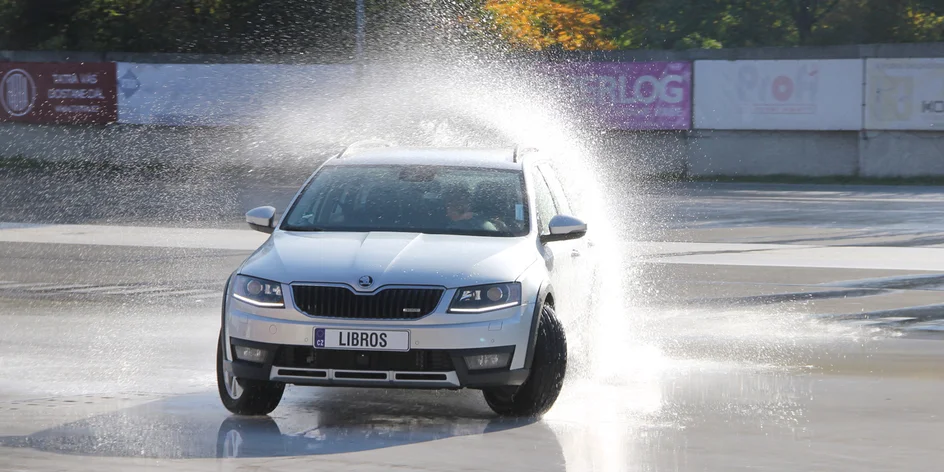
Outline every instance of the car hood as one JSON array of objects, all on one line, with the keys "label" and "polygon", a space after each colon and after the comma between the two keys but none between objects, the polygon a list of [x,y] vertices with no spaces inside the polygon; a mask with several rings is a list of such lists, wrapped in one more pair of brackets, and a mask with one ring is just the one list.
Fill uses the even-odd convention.
[{"label": "car hood", "polygon": [[[507,238],[384,232],[351,233],[333,232],[288,232],[277,231],[240,267],[240,273],[284,283],[306,282],[347,284],[357,290],[371,291],[383,285],[436,285],[451,288],[480,284],[515,281],[539,256],[536,244],[528,238]],[[374,283],[366,289],[359,287],[358,280],[363,276],[370,276]]]}]

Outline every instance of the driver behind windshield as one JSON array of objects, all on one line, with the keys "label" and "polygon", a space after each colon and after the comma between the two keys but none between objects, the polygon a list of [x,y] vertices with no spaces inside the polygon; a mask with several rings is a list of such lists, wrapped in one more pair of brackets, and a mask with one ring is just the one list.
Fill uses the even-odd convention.
[{"label": "driver behind windshield", "polygon": [[453,186],[445,191],[443,196],[449,227],[459,229],[497,231],[496,225],[471,210],[471,193],[468,188],[460,184]]}]

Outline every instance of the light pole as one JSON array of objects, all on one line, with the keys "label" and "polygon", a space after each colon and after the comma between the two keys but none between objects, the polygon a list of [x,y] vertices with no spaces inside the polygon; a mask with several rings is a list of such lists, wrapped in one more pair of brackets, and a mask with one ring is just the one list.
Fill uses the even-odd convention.
[{"label": "light pole", "polygon": [[357,0],[356,5],[356,60],[359,64],[363,63],[365,35],[365,9],[364,0]]}]

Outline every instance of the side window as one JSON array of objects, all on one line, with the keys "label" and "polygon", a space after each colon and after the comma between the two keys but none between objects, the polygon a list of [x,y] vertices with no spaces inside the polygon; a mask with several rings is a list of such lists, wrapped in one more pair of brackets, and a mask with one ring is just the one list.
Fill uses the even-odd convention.
[{"label": "side window", "polygon": [[568,203],[563,187],[557,177],[554,170],[550,165],[543,164],[538,167],[540,171],[544,176],[548,185],[559,213],[574,216]]},{"label": "side window", "polygon": [[549,188],[542,175],[532,168],[531,174],[532,182],[534,186],[536,210],[538,218],[539,234],[544,235],[550,234],[548,226],[551,219],[557,214],[552,195]]}]

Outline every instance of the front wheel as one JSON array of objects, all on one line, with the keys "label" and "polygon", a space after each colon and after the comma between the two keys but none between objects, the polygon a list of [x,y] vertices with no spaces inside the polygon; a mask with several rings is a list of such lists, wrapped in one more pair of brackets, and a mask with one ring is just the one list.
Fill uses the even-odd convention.
[{"label": "front wheel", "polygon": [[503,416],[524,417],[538,417],[549,411],[557,399],[563,386],[567,365],[567,346],[564,330],[552,307],[545,305],[542,310],[530,375],[521,387],[502,387],[484,390],[484,397],[490,408],[496,413]]},{"label": "front wheel", "polygon": [[284,392],[284,383],[236,378],[232,372],[228,372],[224,369],[223,338],[221,330],[217,352],[217,377],[219,394],[225,408],[236,415],[266,415],[274,410],[280,402]]},{"label": "front wheel", "polygon": [[266,416],[249,418],[236,416],[232,416],[225,419],[219,427],[217,439],[217,458],[272,457],[286,453],[281,431],[277,423],[270,417]]}]

